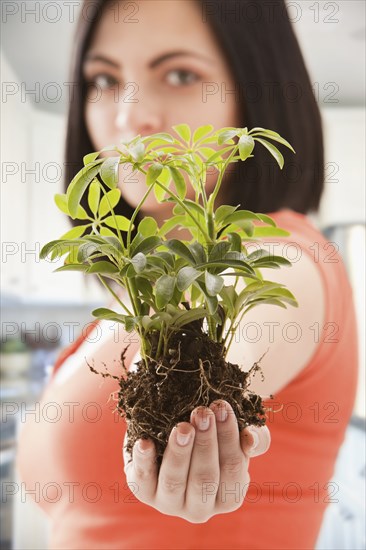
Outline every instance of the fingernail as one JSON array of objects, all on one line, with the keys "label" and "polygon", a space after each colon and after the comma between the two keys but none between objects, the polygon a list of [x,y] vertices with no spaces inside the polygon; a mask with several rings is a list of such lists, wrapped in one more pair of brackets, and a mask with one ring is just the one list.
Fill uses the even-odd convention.
[{"label": "fingernail", "polygon": [[228,414],[225,403],[224,403],[218,402],[220,403],[217,403],[215,408],[214,409],[215,414],[216,418],[219,422],[225,422],[228,416]]},{"label": "fingernail", "polygon": [[177,443],[181,446],[185,446],[189,443],[191,435],[190,433],[185,433],[179,430],[181,429],[177,428],[176,431],[176,437]]},{"label": "fingernail", "polygon": [[138,442],[138,449],[141,453],[146,454],[151,451],[151,445],[149,441],[144,439],[140,439]]},{"label": "fingernail", "polygon": [[249,431],[253,438],[253,443],[249,450],[248,449],[248,454],[250,454],[254,452],[258,446],[259,442],[259,437],[255,429],[254,429],[250,426],[248,426],[247,429]]},{"label": "fingernail", "polygon": [[210,416],[206,410],[204,409],[198,409],[195,416],[195,422],[197,426],[200,431],[206,431],[209,429],[210,425]]}]

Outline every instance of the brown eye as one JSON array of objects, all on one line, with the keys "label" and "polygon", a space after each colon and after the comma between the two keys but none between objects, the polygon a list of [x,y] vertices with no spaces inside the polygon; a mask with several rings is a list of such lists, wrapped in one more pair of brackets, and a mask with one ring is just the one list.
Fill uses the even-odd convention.
[{"label": "brown eye", "polygon": [[185,70],[172,70],[167,73],[167,79],[170,84],[174,86],[181,86],[181,85],[185,86],[190,84],[198,80],[199,76],[195,73],[191,71]]},{"label": "brown eye", "polygon": [[99,89],[103,91],[111,88],[116,85],[117,81],[112,77],[106,74],[101,73],[97,75],[89,80],[88,84],[93,85]]}]

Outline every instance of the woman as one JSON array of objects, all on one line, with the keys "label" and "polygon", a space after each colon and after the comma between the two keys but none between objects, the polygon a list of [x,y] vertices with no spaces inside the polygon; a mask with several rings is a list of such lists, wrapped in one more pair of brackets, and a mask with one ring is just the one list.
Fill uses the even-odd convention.
[{"label": "woman", "polygon": [[[70,105],[66,153],[69,169],[67,184],[81,166],[83,155],[106,145],[170,129],[183,121],[194,127],[209,123],[215,126],[260,126],[280,132],[297,151],[296,161],[286,156],[286,169],[281,173],[258,146],[251,161],[240,163],[226,178],[220,200],[260,212],[270,212],[280,226],[291,231],[291,241],[277,239],[266,244],[294,261],[291,269],[264,275],[287,285],[299,300],[300,308],[285,309],[263,306],[249,313],[227,358],[247,369],[269,348],[261,364],[265,380],[253,379],[251,389],[263,395],[276,395],[267,417],[272,439],[271,449],[267,427],[239,434],[229,404],[217,402],[192,412],[191,420],[173,429],[159,476],[154,463],[155,449],[151,440],[135,444],[131,463],[125,452],[123,469],[121,449],[126,426],[123,420],[112,414],[113,407],[105,397],[117,387],[109,380],[102,382],[85,367],[85,360],[117,371],[121,349],[129,343],[125,363],[132,365],[138,353],[138,341],[129,341],[129,335],[103,323],[95,326],[58,361],[52,378],[44,392],[41,406],[56,402],[63,412],[57,422],[28,423],[22,434],[18,462],[25,485],[40,484],[40,504],[52,519],[51,549],[286,548],[313,548],[327,503],[336,496],[328,485],[354,402],[356,383],[356,330],[351,291],[342,262],[335,253],[330,258],[328,244],[305,215],[318,207],[323,185],[323,147],[320,117],[299,47],[282,1],[268,3],[218,1],[202,2],[159,1],[111,2],[85,2],[76,37],[73,81],[78,82],[75,101]],[[146,188],[139,174],[121,174],[122,212],[128,216]],[[144,205],[143,215],[152,215],[160,224],[169,213],[168,206],[156,205],[153,199]],[[211,172],[206,185],[213,187],[215,174]]]}]

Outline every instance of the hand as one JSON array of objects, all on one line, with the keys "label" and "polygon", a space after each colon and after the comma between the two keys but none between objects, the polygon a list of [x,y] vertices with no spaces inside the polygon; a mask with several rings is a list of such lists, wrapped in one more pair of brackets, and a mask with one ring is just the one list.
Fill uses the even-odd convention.
[{"label": "hand", "polygon": [[198,407],[192,411],[190,422],[182,422],[171,431],[159,472],[155,461],[156,455],[153,440],[140,440],[135,443],[131,455],[126,450],[126,437],[124,447],[124,469],[128,483],[133,483],[137,490],[134,494],[140,501],[153,507],[164,514],[177,516],[193,523],[203,523],[216,514],[225,513],[238,509],[243,503],[250,480],[248,469],[250,458],[265,453],[270,445],[270,432],[266,426],[258,428],[252,426],[239,433],[237,421],[232,408],[227,401],[215,401],[208,407]]}]

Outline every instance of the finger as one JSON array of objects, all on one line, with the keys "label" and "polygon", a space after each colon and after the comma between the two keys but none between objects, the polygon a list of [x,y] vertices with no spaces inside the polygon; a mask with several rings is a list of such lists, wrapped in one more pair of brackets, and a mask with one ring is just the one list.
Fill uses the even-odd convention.
[{"label": "finger", "polygon": [[220,473],[220,480],[218,492],[216,498],[216,507],[223,512],[232,511],[240,507],[244,500],[247,485],[249,481],[248,470],[249,459],[243,452],[240,445],[240,441],[238,423],[234,411],[228,402],[221,400],[211,404],[210,409],[215,413],[219,455]]},{"label": "finger", "polygon": [[156,502],[159,503],[159,510],[168,514],[174,514],[175,509],[180,511],[184,508],[185,495],[193,445],[195,437],[195,431],[192,425],[186,422],[181,422],[170,433],[168,444],[165,451],[160,469],[156,495]]},{"label": "finger", "polygon": [[125,447],[127,440],[127,436],[125,436],[124,451],[124,469],[126,476],[127,484],[132,488],[134,494],[140,501],[151,505],[155,498],[157,483],[158,470],[156,460],[156,451],[153,442],[149,440],[140,439],[134,444],[132,452],[132,460],[130,460],[131,454],[127,452]]},{"label": "finger", "polygon": [[203,407],[198,407],[191,412],[191,422],[195,428],[195,438],[192,453],[186,493],[186,508],[200,521],[204,521],[210,518],[215,507],[215,503],[220,477],[220,471],[215,416],[213,412],[209,408]]},{"label": "finger", "polygon": [[241,447],[243,451],[247,456],[251,458],[259,456],[267,452],[270,446],[271,442],[271,437],[270,432],[267,426],[263,426],[259,427],[255,426],[249,426],[240,432]]}]

